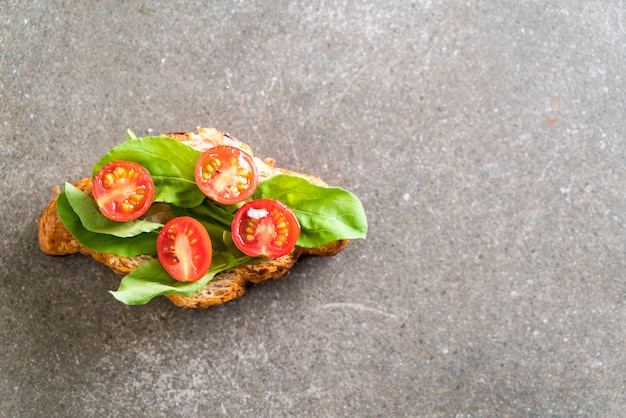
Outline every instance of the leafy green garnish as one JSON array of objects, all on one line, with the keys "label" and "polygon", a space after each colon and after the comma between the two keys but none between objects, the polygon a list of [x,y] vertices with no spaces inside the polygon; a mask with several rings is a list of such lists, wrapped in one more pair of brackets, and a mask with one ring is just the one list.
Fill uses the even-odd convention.
[{"label": "leafy green garnish", "polygon": [[315,185],[306,179],[296,176],[280,174],[273,176],[259,184],[252,199],[266,198],[279,200],[293,210],[301,226],[301,233],[296,245],[307,248],[318,248],[331,242],[341,239],[352,239],[365,238],[367,231],[367,221],[364,209],[359,199],[351,193],[343,189],[335,187],[324,187]]},{"label": "leafy green garnish", "polygon": [[254,258],[247,256],[236,258],[230,254],[214,252],[211,267],[205,276],[196,282],[181,282],[174,279],[167,273],[158,260],[152,260],[145,263],[121,279],[119,290],[110,292],[116,299],[128,305],[136,305],[145,304],[155,297],[167,294],[179,294],[190,297],[202,290],[213,277],[220,272],[232,267],[254,260]]},{"label": "leafy green garnish", "polygon": [[83,227],[92,232],[112,235],[123,238],[136,236],[141,233],[154,231],[162,227],[163,224],[141,220],[136,220],[125,222],[117,222],[109,219],[102,214],[99,209],[97,204],[93,198],[70,183],[66,183],[64,187],[64,193],[68,202],[80,220]]},{"label": "leafy green garnish", "polygon": [[213,223],[217,223],[229,229],[230,229],[236,212],[240,205],[223,205],[206,198],[202,204],[194,208],[189,209],[189,215],[199,219],[206,219]]},{"label": "leafy green garnish", "polygon": [[73,209],[68,200],[64,190],[58,197],[56,202],[57,212],[61,221],[64,225],[79,242],[85,247],[95,251],[114,254],[127,257],[145,254],[148,255],[156,255],[156,232],[142,233],[136,236],[127,238],[122,238],[107,234],[97,233],[90,231],[83,226],[80,218]]},{"label": "leafy green garnish", "polygon": [[202,203],[205,197],[196,185],[194,175],[195,163],[202,153],[174,139],[167,137],[143,137],[129,139],[110,150],[93,168],[93,176],[107,163],[118,160],[132,161],[139,164],[149,172],[155,184],[155,201],[168,203],[183,207],[195,207]]},{"label": "leafy green garnish", "polygon": [[[172,211],[176,217],[183,216],[190,216],[198,220],[202,224],[209,234],[213,251],[222,252],[236,255],[238,257],[243,256],[243,254],[237,247],[233,241],[230,228],[234,215],[230,214],[225,210],[225,206],[205,200],[203,204],[194,208],[180,208],[173,206]],[[221,222],[212,216],[214,210],[219,212],[219,216],[223,218]],[[204,207],[212,208],[205,211]]]}]

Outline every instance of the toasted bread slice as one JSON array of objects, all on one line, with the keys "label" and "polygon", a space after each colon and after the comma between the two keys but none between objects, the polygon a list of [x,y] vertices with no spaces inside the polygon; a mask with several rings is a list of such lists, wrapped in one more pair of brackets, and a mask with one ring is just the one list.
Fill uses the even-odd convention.
[{"label": "toasted bread slice", "polygon": [[[243,295],[251,285],[258,284],[287,275],[301,256],[332,256],[343,250],[350,240],[339,240],[328,244],[320,248],[306,248],[296,247],[288,254],[276,259],[253,263],[247,263],[224,271],[215,276],[202,291],[190,297],[174,294],[165,295],[177,306],[188,308],[204,308],[223,303]],[[46,254],[59,256],[80,253],[90,256],[111,268],[116,274],[126,274],[154,257],[146,255],[127,257],[93,251],[81,245],[62,224],[56,212],[56,195],[44,210],[38,222],[38,237],[41,250]],[[200,151],[222,144],[238,147],[253,155],[249,146],[215,129],[200,128],[197,133],[173,133],[167,135]],[[259,159],[255,157],[261,181],[277,173],[283,173],[301,176],[318,185],[326,185],[320,178],[283,169],[276,168],[272,159]],[[156,203],[145,216],[151,220],[164,223],[173,217],[166,206]],[[75,183],[76,187],[91,195],[91,178],[85,178]]]}]

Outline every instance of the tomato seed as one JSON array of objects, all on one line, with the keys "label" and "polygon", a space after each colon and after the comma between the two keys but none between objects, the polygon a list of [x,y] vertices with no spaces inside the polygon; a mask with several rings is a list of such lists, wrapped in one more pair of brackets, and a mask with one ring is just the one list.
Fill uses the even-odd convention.
[{"label": "tomato seed", "polygon": [[134,207],[135,206],[131,204],[125,201],[126,202],[122,202],[119,204],[120,210],[126,213],[130,213]]}]

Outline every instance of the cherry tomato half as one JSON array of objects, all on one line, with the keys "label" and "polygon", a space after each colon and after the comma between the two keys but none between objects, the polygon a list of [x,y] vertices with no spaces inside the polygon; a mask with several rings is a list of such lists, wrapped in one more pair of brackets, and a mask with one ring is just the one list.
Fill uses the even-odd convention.
[{"label": "cherry tomato half", "polygon": [[232,225],[232,234],[234,243],[244,254],[255,257],[277,258],[290,252],[296,244],[300,233],[300,226],[292,210],[280,201],[267,199],[260,199],[247,202],[236,212]]},{"label": "cherry tomato half", "polygon": [[115,161],[107,164],[99,170],[94,179],[92,186],[92,192],[102,214],[111,220],[123,222],[136,219],[145,213],[151,205],[154,199],[154,183],[148,171],[138,164],[130,161]]},{"label": "cherry tomato half", "polygon": [[223,204],[233,204],[241,202],[249,198],[254,192],[258,183],[258,170],[252,156],[238,148],[225,145],[219,145],[206,150],[198,159],[195,169],[195,180],[201,191],[209,198]]},{"label": "cherry tomato half", "polygon": [[171,220],[164,225],[157,238],[157,253],[159,261],[166,271],[176,280],[186,282],[195,282],[202,278],[210,268],[212,257],[212,248],[209,234],[203,225],[197,220],[191,217],[182,216]]}]

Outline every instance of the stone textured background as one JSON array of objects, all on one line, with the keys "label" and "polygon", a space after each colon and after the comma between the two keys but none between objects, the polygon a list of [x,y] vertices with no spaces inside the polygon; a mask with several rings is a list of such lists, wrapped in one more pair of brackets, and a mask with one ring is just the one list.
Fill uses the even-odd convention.
[{"label": "stone textured background", "polygon": [[[621,1],[325,1],[321,2],[211,1],[5,1],[0,2],[0,223],[0,344],[0,416],[419,416],[430,417],[531,416],[624,416],[626,412],[626,170],[626,5]],[[106,292],[117,287],[120,278],[86,256],[48,257],[38,251],[36,221],[58,185],[84,177],[102,154],[125,138],[126,128],[138,134],[194,130],[198,126],[214,126],[250,143],[258,156],[273,156],[280,166],[317,175],[360,196],[366,208],[371,229],[366,241],[355,241],[336,258],[303,260],[289,277],[253,289],[241,299],[203,311],[180,310],[161,297],[142,307],[124,307]]]}]

